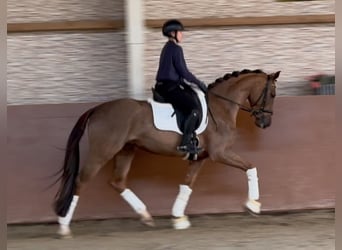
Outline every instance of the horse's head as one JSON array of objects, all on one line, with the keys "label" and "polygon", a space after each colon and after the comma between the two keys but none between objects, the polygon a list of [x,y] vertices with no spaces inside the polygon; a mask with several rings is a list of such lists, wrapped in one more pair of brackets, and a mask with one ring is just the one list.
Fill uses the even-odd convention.
[{"label": "horse's head", "polygon": [[255,118],[255,123],[258,127],[262,128],[266,128],[270,126],[272,121],[273,108],[273,104],[276,93],[276,81],[280,74],[280,70],[278,72],[267,75],[267,80],[261,83],[255,84],[255,86],[250,93],[248,100],[250,104],[251,108],[250,112]]},{"label": "horse's head", "polygon": [[[276,81],[280,74],[280,71],[270,74],[268,74],[258,69],[253,71],[246,69],[239,71],[234,71],[233,73],[224,75],[224,77],[216,79],[216,81],[208,86],[209,92],[218,99],[226,101],[234,105],[236,105],[241,109],[248,112],[255,117],[255,125],[261,128],[266,128],[271,125],[273,110],[273,104],[276,93]],[[250,107],[245,106],[242,102],[249,101]],[[235,109],[230,109],[229,112]]]}]

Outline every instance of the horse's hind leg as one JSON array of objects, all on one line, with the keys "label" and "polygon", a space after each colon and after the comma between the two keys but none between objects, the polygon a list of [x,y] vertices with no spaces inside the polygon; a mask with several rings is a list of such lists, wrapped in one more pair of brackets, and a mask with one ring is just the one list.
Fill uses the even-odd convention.
[{"label": "horse's hind leg", "polygon": [[134,145],[127,144],[120,152],[116,154],[115,159],[115,164],[113,177],[110,183],[112,186],[121,196],[134,210],[138,214],[141,216],[141,220],[143,224],[150,226],[154,226],[154,222],[150,214],[147,210],[146,206],[131,190],[127,188],[126,183],[127,176],[130,169],[133,158],[135,153],[135,149]]},{"label": "horse's hind leg", "polygon": [[90,150],[86,161],[84,166],[81,171],[76,183],[76,191],[74,195],[66,216],[64,217],[59,217],[58,221],[59,223],[59,228],[58,233],[61,237],[66,238],[70,238],[71,236],[70,224],[80,196],[81,189],[84,185],[86,183],[94,177],[98,172],[113,156],[113,154],[107,153],[106,154],[102,153],[101,154],[96,150]]}]

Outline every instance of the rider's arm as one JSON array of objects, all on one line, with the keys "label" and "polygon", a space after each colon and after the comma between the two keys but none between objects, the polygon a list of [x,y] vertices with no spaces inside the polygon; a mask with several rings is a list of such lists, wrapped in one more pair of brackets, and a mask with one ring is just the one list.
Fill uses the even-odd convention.
[{"label": "rider's arm", "polygon": [[174,66],[180,76],[189,82],[193,83],[199,86],[204,83],[199,80],[188,70],[184,57],[183,51],[181,47],[179,46],[177,46],[174,55]]}]

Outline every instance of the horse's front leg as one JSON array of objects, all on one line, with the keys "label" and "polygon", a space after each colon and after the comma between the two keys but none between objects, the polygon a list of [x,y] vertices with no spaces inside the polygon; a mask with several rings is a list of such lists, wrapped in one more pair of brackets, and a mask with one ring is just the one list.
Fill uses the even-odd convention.
[{"label": "horse's front leg", "polygon": [[261,203],[257,200],[259,200],[259,186],[258,182],[257,169],[248,162],[243,159],[238,155],[230,150],[226,150],[226,151],[213,155],[212,160],[218,162],[238,168],[242,170],[246,173],[248,180],[248,198],[245,204],[246,209],[250,212],[254,214],[260,214],[261,210]]},{"label": "horse's front leg", "polygon": [[186,176],[184,184],[181,184],[180,187],[178,195],[175,201],[172,209],[172,213],[173,219],[172,218],[173,225],[175,229],[185,229],[190,228],[191,224],[188,218],[184,213],[185,210],[188,203],[188,201],[192,192],[192,187],[203,164],[204,160],[200,160],[198,161],[194,161],[190,163],[189,169]]}]

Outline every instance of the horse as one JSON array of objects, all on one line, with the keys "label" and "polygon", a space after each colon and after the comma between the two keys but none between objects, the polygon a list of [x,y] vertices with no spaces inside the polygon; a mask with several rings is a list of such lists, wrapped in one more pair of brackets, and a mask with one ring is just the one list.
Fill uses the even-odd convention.
[{"label": "horse", "polygon": [[[154,226],[154,220],[143,201],[131,190],[126,185],[127,177],[135,152],[138,148],[155,154],[178,157],[184,157],[184,153],[176,149],[180,142],[182,136],[174,132],[157,130],[153,123],[153,116],[151,106],[146,100],[136,100],[132,98],[122,98],[111,101],[107,101],[89,109],[80,116],[70,133],[67,143],[64,161],[59,178],[61,182],[54,201],[54,210],[58,218],[59,228],[57,233],[62,237],[72,237],[70,225],[83,186],[97,174],[100,169],[109,161],[114,159],[114,174],[110,180],[111,185],[140,217],[141,222],[148,226]],[[276,94],[276,81],[280,74],[280,71],[268,74],[261,70],[251,70],[245,69],[228,73],[209,84],[206,96],[208,106],[207,127],[198,137],[203,149],[196,160],[189,161],[189,168],[183,183],[179,185],[179,191],[172,208],[172,221],[174,229],[188,229],[191,225],[188,216],[184,214],[196,178],[202,166],[206,159],[240,169],[247,175],[248,183],[248,196],[244,205],[246,210],[256,215],[261,214],[261,204],[259,200],[259,187],[256,167],[232,151],[237,115],[240,109],[249,112],[254,119],[255,126],[264,129],[271,125],[273,112],[273,105]],[[80,169],[79,143],[87,127],[88,135],[89,150],[84,166]]]}]

